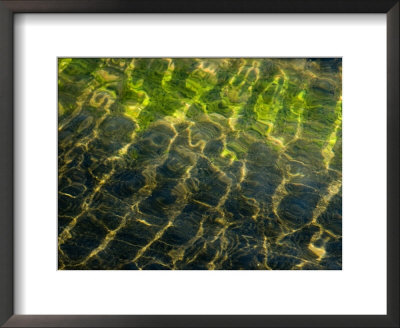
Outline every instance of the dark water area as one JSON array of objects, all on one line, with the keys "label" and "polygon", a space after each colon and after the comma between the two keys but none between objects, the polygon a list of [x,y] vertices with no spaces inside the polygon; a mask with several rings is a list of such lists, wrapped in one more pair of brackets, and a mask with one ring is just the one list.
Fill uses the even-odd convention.
[{"label": "dark water area", "polygon": [[340,270],[342,266],[342,96],[341,59],[333,58],[318,59],[202,58],[59,58],[58,95],[58,251],[59,269],[64,270],[293,270]]}]

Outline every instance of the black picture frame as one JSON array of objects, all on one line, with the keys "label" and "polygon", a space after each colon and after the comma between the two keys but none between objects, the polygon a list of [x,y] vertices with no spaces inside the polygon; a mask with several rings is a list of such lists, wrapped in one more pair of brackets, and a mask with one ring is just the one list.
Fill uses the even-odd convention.
[{"label": "black picture frame", "polygon": [[[174,0],[27,0],[0,0],[0,197],[0,324],[6,327],[238,327],[399,327],[399,144],[399,0],[208,0],[196,1]],[[290,316],[272,315],[233,316],[229,315],[157,315],[120,315],[114,316],[92,315],[14,315],[14,302],[13,257],[14,169],[13,88],[18,86],[13,86],[13,18],[15,13],[385,13],[387,17],[387,315],[294,315]]]}]

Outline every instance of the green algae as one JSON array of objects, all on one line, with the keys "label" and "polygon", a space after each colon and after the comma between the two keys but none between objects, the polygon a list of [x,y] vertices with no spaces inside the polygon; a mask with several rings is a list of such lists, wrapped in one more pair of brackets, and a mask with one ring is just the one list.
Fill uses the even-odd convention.
[{"label": "green algae", "polygon": [[341,269],[341,187],[342,135],[341,59],[196,58],[60,58],[58,64],[59,170],[59,269]]}]

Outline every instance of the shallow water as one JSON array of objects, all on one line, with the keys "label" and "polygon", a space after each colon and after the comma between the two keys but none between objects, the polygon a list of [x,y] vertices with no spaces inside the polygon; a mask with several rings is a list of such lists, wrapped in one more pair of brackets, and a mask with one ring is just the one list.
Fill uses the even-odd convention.
[{"label": "shallow water", "polygon": [[341,59],[313,59],[155,58],[95,59],[59,58],[58,158],[59,180],[58,211],[58,247],[59,269],[70,270],[95,269],[215,269],[336,270],[342,268],[342,148]]}]

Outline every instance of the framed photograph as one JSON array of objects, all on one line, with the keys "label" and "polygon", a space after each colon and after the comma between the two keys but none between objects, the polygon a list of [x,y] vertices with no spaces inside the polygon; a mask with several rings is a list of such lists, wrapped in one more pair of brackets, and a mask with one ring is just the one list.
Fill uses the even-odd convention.
[{"label": "framed photograph", "polygon": [[0,2],[1,121],[0,192],[0,324],[5,327],[305,327],[399,327],[399,205],[399,1],[206,1],[189,3],[181,1],[4,1]]}]

